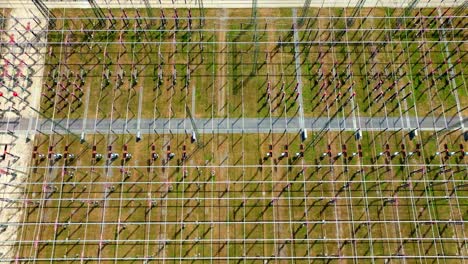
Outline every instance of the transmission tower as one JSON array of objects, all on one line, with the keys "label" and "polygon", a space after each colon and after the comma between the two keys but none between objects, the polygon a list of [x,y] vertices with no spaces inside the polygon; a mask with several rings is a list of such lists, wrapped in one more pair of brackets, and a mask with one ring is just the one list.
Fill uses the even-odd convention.
[{"label": "transmission tower", "polygon": [[96,2],[95,0],[88,0],[88,1],[91,6],[96,17],[98,18],[100,26],[103,27],[105,26],[105,15],[101,8],[99,6]]},{"label": "transmission tower", "polygon": [[252,4],[252,8],[251,23],[254,27],[254,34],[253,38],[254,48],[254,56],[252,73],[256,73],[257,71],[257,63],[259,48],[258,42],[257,21],[257,0],[253,0]]},{"label": "transmission tower", "polygon": [[[188,106],[186,106],[186,110],[189,117],[192,125],[193,133],[195,136],[196,142],[198,147],[202,147],[203,145],[203,144],[200,140],[200,134],[197,127],[190,110]],[[192,138],[193,140],[193,137]]]},{"label": "transmission tower", "polygon": [[306,0],[302,8],[300,17],[298,21],[298,27],[300,27],[304,24],[305,20],[305,16],[306,18],[308,15],[309,8],[310,6],[311,0]]},{"label": "transmission tower", "polygon": [[203,0],[198,0],[199,7],[200,11],[200,26],[203,27],[204,25],[204,7]]},{"label": "transmission tower", "polygon": [[51,29],[55,28],[55,17],[48,7],[46,6],[42,0],[31,0],[45,18],[48,19],[49,23],[49,28]]},{"label": "transmission tower", "polygon": [[354,7],[352,11],[352,14],[348,17],[346,21],[347,25],[347,27],[352,27],[355,21],[355,17],[359,15],[358,14],[362,8],[366,0],[359,0],[359,1]]},{"label": "transmission tower", "polygon": [[419,0],[412,0],[404,10],[402,16],[398,17],[396,23],[397,27],[401,26],[403,19],[405,19],[411,12],[417,4],[418,4]]},{"label": "transmission tower", "polygon": [[144,3],[146,8],[147,14],[150,19],[150,24],[152,24],[153,20],[152,18],[154,17],[153,14],[151,6],[148,0],[143,0]]},{"label": "transmission tower", "polygon": [[459,14],[463,15],[465,14],[462,14],[464,11],[465,13],[468,8],[468,1],[464,1],[463,4],[460,5],[454,10],[453,15],[456,16],[461,15]]}]

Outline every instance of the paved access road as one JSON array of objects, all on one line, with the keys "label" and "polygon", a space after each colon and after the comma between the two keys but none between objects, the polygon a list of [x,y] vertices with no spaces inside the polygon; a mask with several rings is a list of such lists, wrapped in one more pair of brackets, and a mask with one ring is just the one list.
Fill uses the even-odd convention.
[{"label": "paved access road", "polygon": [[[106,133],[111,130],[117,133],[138,133],[137,122],[136,118],[127,121],[123,119],[112,120],[108,119],[87,119],[83,132],[83,119],[58,120],[52,121],[45,119],[36,119],[18,118],[0,121],[0,131],[13,131],[18,134],[37,133],[36,130],[46,134],[53,133],[52,129],[60,133],[66,133],[66,129],[77,134],[85,133],[90,134],[97,132]],[[201,118],[194,121],[199,133],[267,133],[271,130],[276,133],[289,132],[297,132],[301,130],[299,118],[267,118]],[[461,127],[458,116],[446,120],[442,118],[436,119],[431,118],[419,119],[419,125],[416,118],[410,118],[411,127],[407,126],[406,118],[394,117],[361,117],[357,119],[358,128],[364,131],[381,131],[386,129],[394,131],[400,129],[409,130],[418,128],[422,131],[434,131],[446,128],[453,130]],[[170,119],[162,118],[160,119],[142,119],[140,127],[142,134],[153,133],[183,133],[192,131],[192,124],[190,119],[176,118]],[[323,117],[318,118],[305,118],[304,123],[306,129],[310,131],[319,131],[325,129],[336,131],[343,130],[354,131],[352,118],[328,120],[330,119]],[[465,126],[468,122],[468,117],[463,119]]]}]

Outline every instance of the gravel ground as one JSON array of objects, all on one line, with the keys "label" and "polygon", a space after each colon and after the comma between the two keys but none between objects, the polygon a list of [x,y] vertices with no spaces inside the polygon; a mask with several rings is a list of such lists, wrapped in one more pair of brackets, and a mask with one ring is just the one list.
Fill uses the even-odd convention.
[{"label": "gravel ground", "polygon": [[[206,8],[252,8],[252,0],[203,0],[203,6]],[[96,3],[103,8],[119,8],[124,7],[135,8],[145,8],[144,0],[96,0]],[[172,0],[149,0],[150,6],[154,8],[178,8],[191,7],[195,8],[199,7],[198,1],[192,0],[187,1],[181,0],[177,0],[172,3]],[[257,0],[257,7],[262,8],[291,7],[303,7],[305,0]],[[309,7],[351,7],[356,5],[360,0],[312,0]],[[91,8],[90,4],[86,1],[71,1],[47,0],[47,5],[51,8]],[[377,0],[371,1],[369,0],[364,2],[364,7],[403,7],[409,4],[412,0]],[[417,6],[422,7],[455,6],[463,4],[463,0],[420,0]],[[26,5],[31,6],[31,1],[27,0],[17,0],[15,1],[8,1],[4,3],[0,3],[0,7],[15,8],[22,7]]]},{"label": "gravel ground", "polygon": [[[1,87],[4,98],[1,102],[1,106],[3,110],[13,107],[18,110],[17,112],[7,111],[2,117],[7,120],[16,118],[20,116],[23,118],[36,118],[36,113],[27,106],[39,107],[43,72],[43,66],[33,66],[35,60],[37,65],[43,65],[44,61],[45,47],[41,47],[38,53],[34,52],[33,47],[26,47],[23,51],[12,43],[1,51],[2,55],[1,64],[10,63],[7,67],[9,74],[16,72],[13,65],[19,68],[26,78],[20,78],[19,84],[27,87],[28,67],[30,67],[34,73],[31,79],[30,85],[27,89],[31,94],[24,92],[11,81],[7,82],[6,85],[10,90]],[[16,204],[11,201],[20,198],[23,194],[23,189],[19,185],[28,180],[28,171],[20,168],[28,167],[30,161],[33,147],[34,135],[30,136],[31,141],[27,143],[25,134],[15,135],[2,134],[0,137],[1,147],[8,145],[7,151],[13,155],[6,155],[6,159],[0,162],[0,168],[8,167],[8,170],[3,169],[0,173],[0,223],[16,222],[20,222],[22,216],[21,212],[22,208],[22,204]],[[45,41],[45,34],[40,34],[41,29],[46,25],[46,20],[42,18],[37,9],[16,8],[11,11],[11,16],[8,20],[6,26],[6,34],[2,36],[9,42],[11,33],[14,37],[15,44],[41,42]],[[7,240],[16,240],[18,234],[16,225],[14,226],[9,226],[2,232],[0,231],[0,258],[10,258],[14,257],[13,245],[1,242]],[[19,21],[23,26],[16,22],[15,18],[19,17],[24,18]],[[37,20],[31,19],[34,15],[40,19]],[[27,31],[27,25],[29,21],[30,32]],[[16,98],[12,93],[17,92]],[[13,54],[19,55],[17,59]],[[20,32],[25,33],[22,37]],[[5,100],[5,98],[10,99],[10,101]]]}]

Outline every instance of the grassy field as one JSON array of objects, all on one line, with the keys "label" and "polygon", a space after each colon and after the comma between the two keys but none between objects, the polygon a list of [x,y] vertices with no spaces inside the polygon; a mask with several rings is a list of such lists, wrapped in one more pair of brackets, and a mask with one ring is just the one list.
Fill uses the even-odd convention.
[{"label": "grassy field", "polygon": [[[388,263],[384,256],[406,256],[407,263],[419,262],[421,256],[442,256],[447,263],[458,263],[455,257],[466,254],[464,221],[468,218],[468,202],[466,198],[467,158],[459,149],[467,144],[460,131],[421,132],[411,141],[407,131],[367,131],[356,141],[354,132],[310,131],[305,143],[297,133],[200,134],[198,145],[191,142],[190,134],[145,134],[139,143],[132,134],[88,133],[84,145],[73,135],[37,135],[34,142],[37,152],[32,161],[20,231],[17,256],[21,259],[47,263],[59,258],[71,263],[115,263],[138,263],[146,257],[152,263],[180,262],[201,263],[291,263],[293,258],[298,263],[337,263],[366,262]],[[188,18],[188,10],[151,10],[157,18],[163,11],[168,23],[144,18],[146,10],[103,10],[117,18],[100,25],[92,10],[53,10],[57,20],[55,29],[50,31],[41,110],[44,116],[56,119],[93,118],[135,119],[140,111],[142,118],[227,117],[297,117],[299,108],[296,85],[301,83],[305,117],[361,116],[365,117],[402,116],[449,118],[457,114],[457,99],[461,108],[468,106],[466,83],[466,44],[458,45],[466,38],[461,17],[445,18],[447,30],[443,32],[437,11],[430,9],[414,9],[407,20],[396,19],[404,13],[402,9],[364,8],[355,13],[352,9],[323,8],[310,10],[306,19],[297,18],[295,26],[292,9],[260,9],[255,23],[250,16],[250,9],[206,9],[204,22]],[[67,152],[74,155],[74,159],[53,156]],[[294,27],[299,39],[297,54],[294,45]],[[93,147],[102,160],[93,159]],[[468,117],[468,110],[461,109],[461,116]],[[198,17],[201,12],[192,10],[192,17]],[[116,159],[107,158],[111,153],[120,155]],[[125,150],[133,156],[124,160]],[[297,72],[296,59],[302,74]]]},{"label": "grassy field", "polygon": [[[260,9],[255,24],[249,16],[250,11],[232,9],[206,10],[204,26],[198,19],[188,19],[188,10],[177,10],[178,22],[176,27],[174,10],[165,10],[167,24],[163,27],[160,20],[137,19],[136,10],[108,10],[117,18],[128,16],[130,20],[116,19],[112,27],[109,20],[104,27],[97,26],[91,10],[56,11],[57,18],[71,16],[77,19],[58,20],[56,30],[49,33],[50,51],[47,58],[47,80],[44,84],[44,97],[41,105],[45,116],[84,118],[84,108],[88,108],[87,117],[106,118],[131,118],[137,116],[140,94],[142,94],[142,118],[187,117],[187,106],[195,117],[216,117],[239,116],[252,117],[279,116],[296,116],[298,112],[297,92],[295,88],[299,79],[301,84],[305,116],[321,116],[338,113],[348,114],[354,109],[345,101],[354,94],[355,113],[364,116],[399,116],[403,113],[412,116],[454,116],[459,109],[464,117],[467,113],[468,96],[464,77],[466,73],[466,45],[459,45],[464,37],[459,18],[453,18],[442,26],[433,9],[413,10],[411,18],[401,21],[397,18],[404,11],[399,9],[361,9],[354,20],[349,20],[352,9],[325,8],[309,10],[309,17],[296,25],[299,38],[299,57],[302,76],[296,74],[292,9]],[[453,65],[453,83],[447,73],[449,69],[448,58]],[[198,17],[198,11],[192,11],[192,17]],[[270,101],[266,98],[270,86]],[[460,110],[456,104],[457,97],[460,104]]]},{"label": "grassy field", "polygon": [[[34,160],[27,192],[29,201],[25,211],[18,256],[29,258],[79,258],[83,257],[122,258],[140,257],[167,258],[202,257],[196,263],[204,263],[211,256],[222,262],[229,257],[281,256],[285,257],[324,256],[382,256],[400,254],[411,256],[443,254],[447,256],[460,254],[463,225],[444,223],[450,219],[456,221],[466,220],[467,202],[463,195],[462,181],[466,181],[466,158],[460,158],[460,152],[445,160],[445,154],[431,158],[437,150],[443,151],[445,142],[450,151],[457,151],[463,139],[452,134],[439,134],[437,138],[431,133],[424,133],[415,141],[409,141],[402,132],[364,133],[361,142],[355,141],[352,133],[338,133],[330,132],[321,136],[313,135],[315,143],[305,144],[303,158],[294,159],[295,152],[300,152],[300,140],[297,134],[227,134],[203,135],[201,145],[191,144],[189,135],[144,135],[145,140],[136,144],[131,135],[91,135],[87,142],[96,142],[97,152],[103,154],[104,159],[96,163],[92,159],[92,146],[84,146],[71,137],[43,136],[36,139],[39,153],[45,154],[45,161]],[[376,156],[386,149],[386,143],[392,156],[404,143],[406,151],[414,151],[420,145],[421,154],[403,160],[401,153],[394,157]],[[47,153],[50,145],[53,153],[63,153],[67,144],[69,153],[76,154],[73,161],[47,159]],[[121,154],[119,158],[111,162],[107,158],[107,145],[112,145],[112,152]],[[130,160],[122,161],[124,143],[132,155]],[[285,144],[289,147],[289,158],[279,159]],[[167,145],[176,156],[166,163]],[[160,159],[151,163],[152,144]],[[363,157],[351,157],[353,152],[358,153],[358,143],[362,146]],[[263,159],[272,144],[272,158]],[[348,158],[339,155],[343,148],[346,144]],[[321,157],[327,150],[330,144],[331,156]],[[450,164],[442,169],[434,164]],[[182,160],[184,145],[187,158]]]}]

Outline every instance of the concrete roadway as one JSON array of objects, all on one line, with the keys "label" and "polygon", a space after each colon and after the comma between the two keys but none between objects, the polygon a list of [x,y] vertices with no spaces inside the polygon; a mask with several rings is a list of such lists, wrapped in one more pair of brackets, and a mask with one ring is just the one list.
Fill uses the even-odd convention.
[{"label": "concrete roadway", "polygon": [[[91,119],[86,120],[85,132],[83,128],[83,119],[57,120],[53,122],[46,119],[35,119],[17,118],[8,120],[4,119],[0,121],[0,131],[13,131],[17,134],[35,134],[39,131],[48,134],[53,133],[51,129],[59,133],[66,133],[66,127],[73,133],[80,134],[84,132],[88,134],[98,133],[107,133],[111,128],[114,133],[137,133],[137,119],[132,119],[127,122],[123,119],[110,120],[106,119],[97,120]],[[265,118],[212,118],[205,118],[195,119],[195,123],[200,133],[269,133],[271,128],[273,133],[291,132],[295,133],[300,131],[300,118],[285,119],[284,117],[272,118],[271,123],[269,117]],[[391,131],[402,129],[408,131],[418,127],[422,131],[437,131],[445,128],[455,130],[461,127],[458,116],[446,120],[441,118],[435,120],[431,117],[419,120],[419,126],[415,117],[410,118],[411,128],[399,117],[362,117],[357,119],[362,131],[381,131],[387,129]],[[158,119],[141,119],[141,134],[155,133],[184,133],[193,131],[190,119],[176,118],[171,119],[162,118]],[[353,131],[353,121],[350,117],[344,120],[338,118],[330,120],[324,117],[318,118],[305,118],[305,128],[309,131],[319,131],[325,129],[336,131],[342,130]],[[462,120],[466,125],[468,121],[468,116]]]}]

